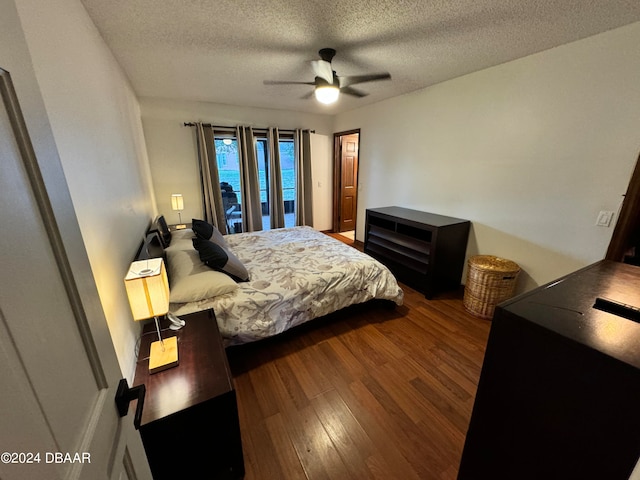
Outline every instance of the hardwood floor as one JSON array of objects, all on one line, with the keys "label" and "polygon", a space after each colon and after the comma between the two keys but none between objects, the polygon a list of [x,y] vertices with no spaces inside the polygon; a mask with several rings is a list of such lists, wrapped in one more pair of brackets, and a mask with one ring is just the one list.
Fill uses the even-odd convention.
[{"label": "hardwood floor", "polygon": [[328,232],[324,233],[346,244],[354,247],[363,252],[364,247],[364,243],[353,238],[338,233]]},{"label": "hardwood floor", "polygon": [[428,300],[421,294],[403,285],[405,301],[403,306],[394,308],[378,303],[356,306],[302,326],[271,339],[228,349],[229,362],[235,379],[247,480],[294,479],[421,479],[455,479],[471,412],[491,322],[474,317],[464,310],[461,291]]}]

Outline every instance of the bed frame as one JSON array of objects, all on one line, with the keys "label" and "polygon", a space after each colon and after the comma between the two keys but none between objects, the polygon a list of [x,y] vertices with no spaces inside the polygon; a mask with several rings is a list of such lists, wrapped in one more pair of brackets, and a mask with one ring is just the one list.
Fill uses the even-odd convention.
[{"label": "bed frame", "polygon": [[[239,248],[239,254],[246,253],[240,247],[245,235],[253,239],[248,245],[252,271],[257,276],[251,281],[238,284],[237,289],[210,297],[172,304],[172,313],[180,315],[211,308],[215,308],[219,326],[226,346],[243,344],[266,338],[356,303],[369,302],[386,306],[402,304],[402,291],[386,267],[368,256],[308,227],[297,227],[276,232],[256,232],[229,237],[230,247]],[[172,253],[183,252],[185,237],[169,230],[163,216],[159,216],[152,223],[135,259],[163,258],[167,262],[166,247],[173,246],[172,235],[177,247]],[[337,255],[344,255],[345,260],[338,267],[332,263],[318,267],[312,262],[310,278],[305,276],[302,257],[310,251],[316,260],[319,250],[313,249],[321,244],[332,256],[327,257],[328,263]],[[305,248],[287,250],[288,241],[296,242],[319,241],[309,249]],[[282,246],[285,250],[275,251],[264,237],[276,236],[277,245]],[[332,296],[322,295],[326,288],[338,288]],[[292,255],[301,262],[292,267],[287,263]],[[314,281],[319,290],[307,291],[308,285]],[[252,250],[256,244],[260,245],[259,251],[262,255]],[[304,289],[303,296],[296,293],[297,287]],[[203,285],[196,282],[196,291]],[[167,273],[171,277],[171,266]],[[343,252],[342,247],[349,250]]]}]

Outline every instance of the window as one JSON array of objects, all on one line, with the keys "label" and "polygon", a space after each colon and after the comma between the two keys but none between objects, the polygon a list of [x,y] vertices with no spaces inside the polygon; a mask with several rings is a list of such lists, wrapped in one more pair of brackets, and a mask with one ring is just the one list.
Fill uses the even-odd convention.
[{"label": "window", "polygon": [[214,142],[216,153],[216,157],[224,210],[228,233],[237,233],[242,232],[241,204],[242,200],[241,196],[239,162],[238,147],[237,139],[233,136],[216,136],[214,138]]},{"label": "window", "polygon": [[[222,194],[228,233],[242,233],[240,173],[238,146],[237,138],[232,134],[215,133],[214,138],[219,176]],[[285,227],[291,227],[295,225],[295,180],[294,143],[292,134],[289,138],[281,134],[279,143],[285,218]],[[270,229],[270,215],[271,209],[269,202],[270,175],[269,148],[266,134],[254,132],[256,157],[258,165],[259,182],[263,229],[266,230]]]},{"label": "window", "polygon": [[295,225],[295,202],[296,192],[294,143],[292,139],[280,139],[279,143],[280,151],[280,158],[282,178],[282,183],[284,203],[285,221],[285,227],[291,227]]},{"label": "window", "polygon": [[260,190],[260,196],[263,220],[263,229],[265,230],[270,229],[270,220],[269,191],[270,187],[269,182],[269,162],[267,154],[268,150],[268,147],[266,138],[256,138],[256,150]]}]

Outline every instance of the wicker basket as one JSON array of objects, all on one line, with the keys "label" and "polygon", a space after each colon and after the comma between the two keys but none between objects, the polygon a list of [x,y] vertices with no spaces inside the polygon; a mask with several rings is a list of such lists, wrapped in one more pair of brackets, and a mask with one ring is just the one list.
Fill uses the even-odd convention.
[{"label": "wicker basket", "polygon": [[497,304],[513,296],[520,267],[515,262],[491,255],[479,255],[471,257],[468,261],[468,269],[463,300],[464,307],[474,315],[484,318],[491,318]]}]

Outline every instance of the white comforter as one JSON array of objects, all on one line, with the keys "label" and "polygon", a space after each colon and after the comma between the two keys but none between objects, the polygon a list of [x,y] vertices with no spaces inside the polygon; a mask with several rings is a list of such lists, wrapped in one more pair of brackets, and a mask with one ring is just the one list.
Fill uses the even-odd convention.
[{"label": "white comforter", "polygon": [[390,300],[398,305],[402,304],[403,292],[389,270],[376,260],[361,252],[309,227],[296,227],[266,231],[228,235],[225,239],[230,249],[245,265],[250,275],[250,281],[239,283],[239,288],[231,293],[195,302],[171,305],[171,311],[178,315],[214,308],[221,333],[227,345],[234,345],[251,342],[275,335],[295,326],[353,304],[362,303],[375,298]]}]

